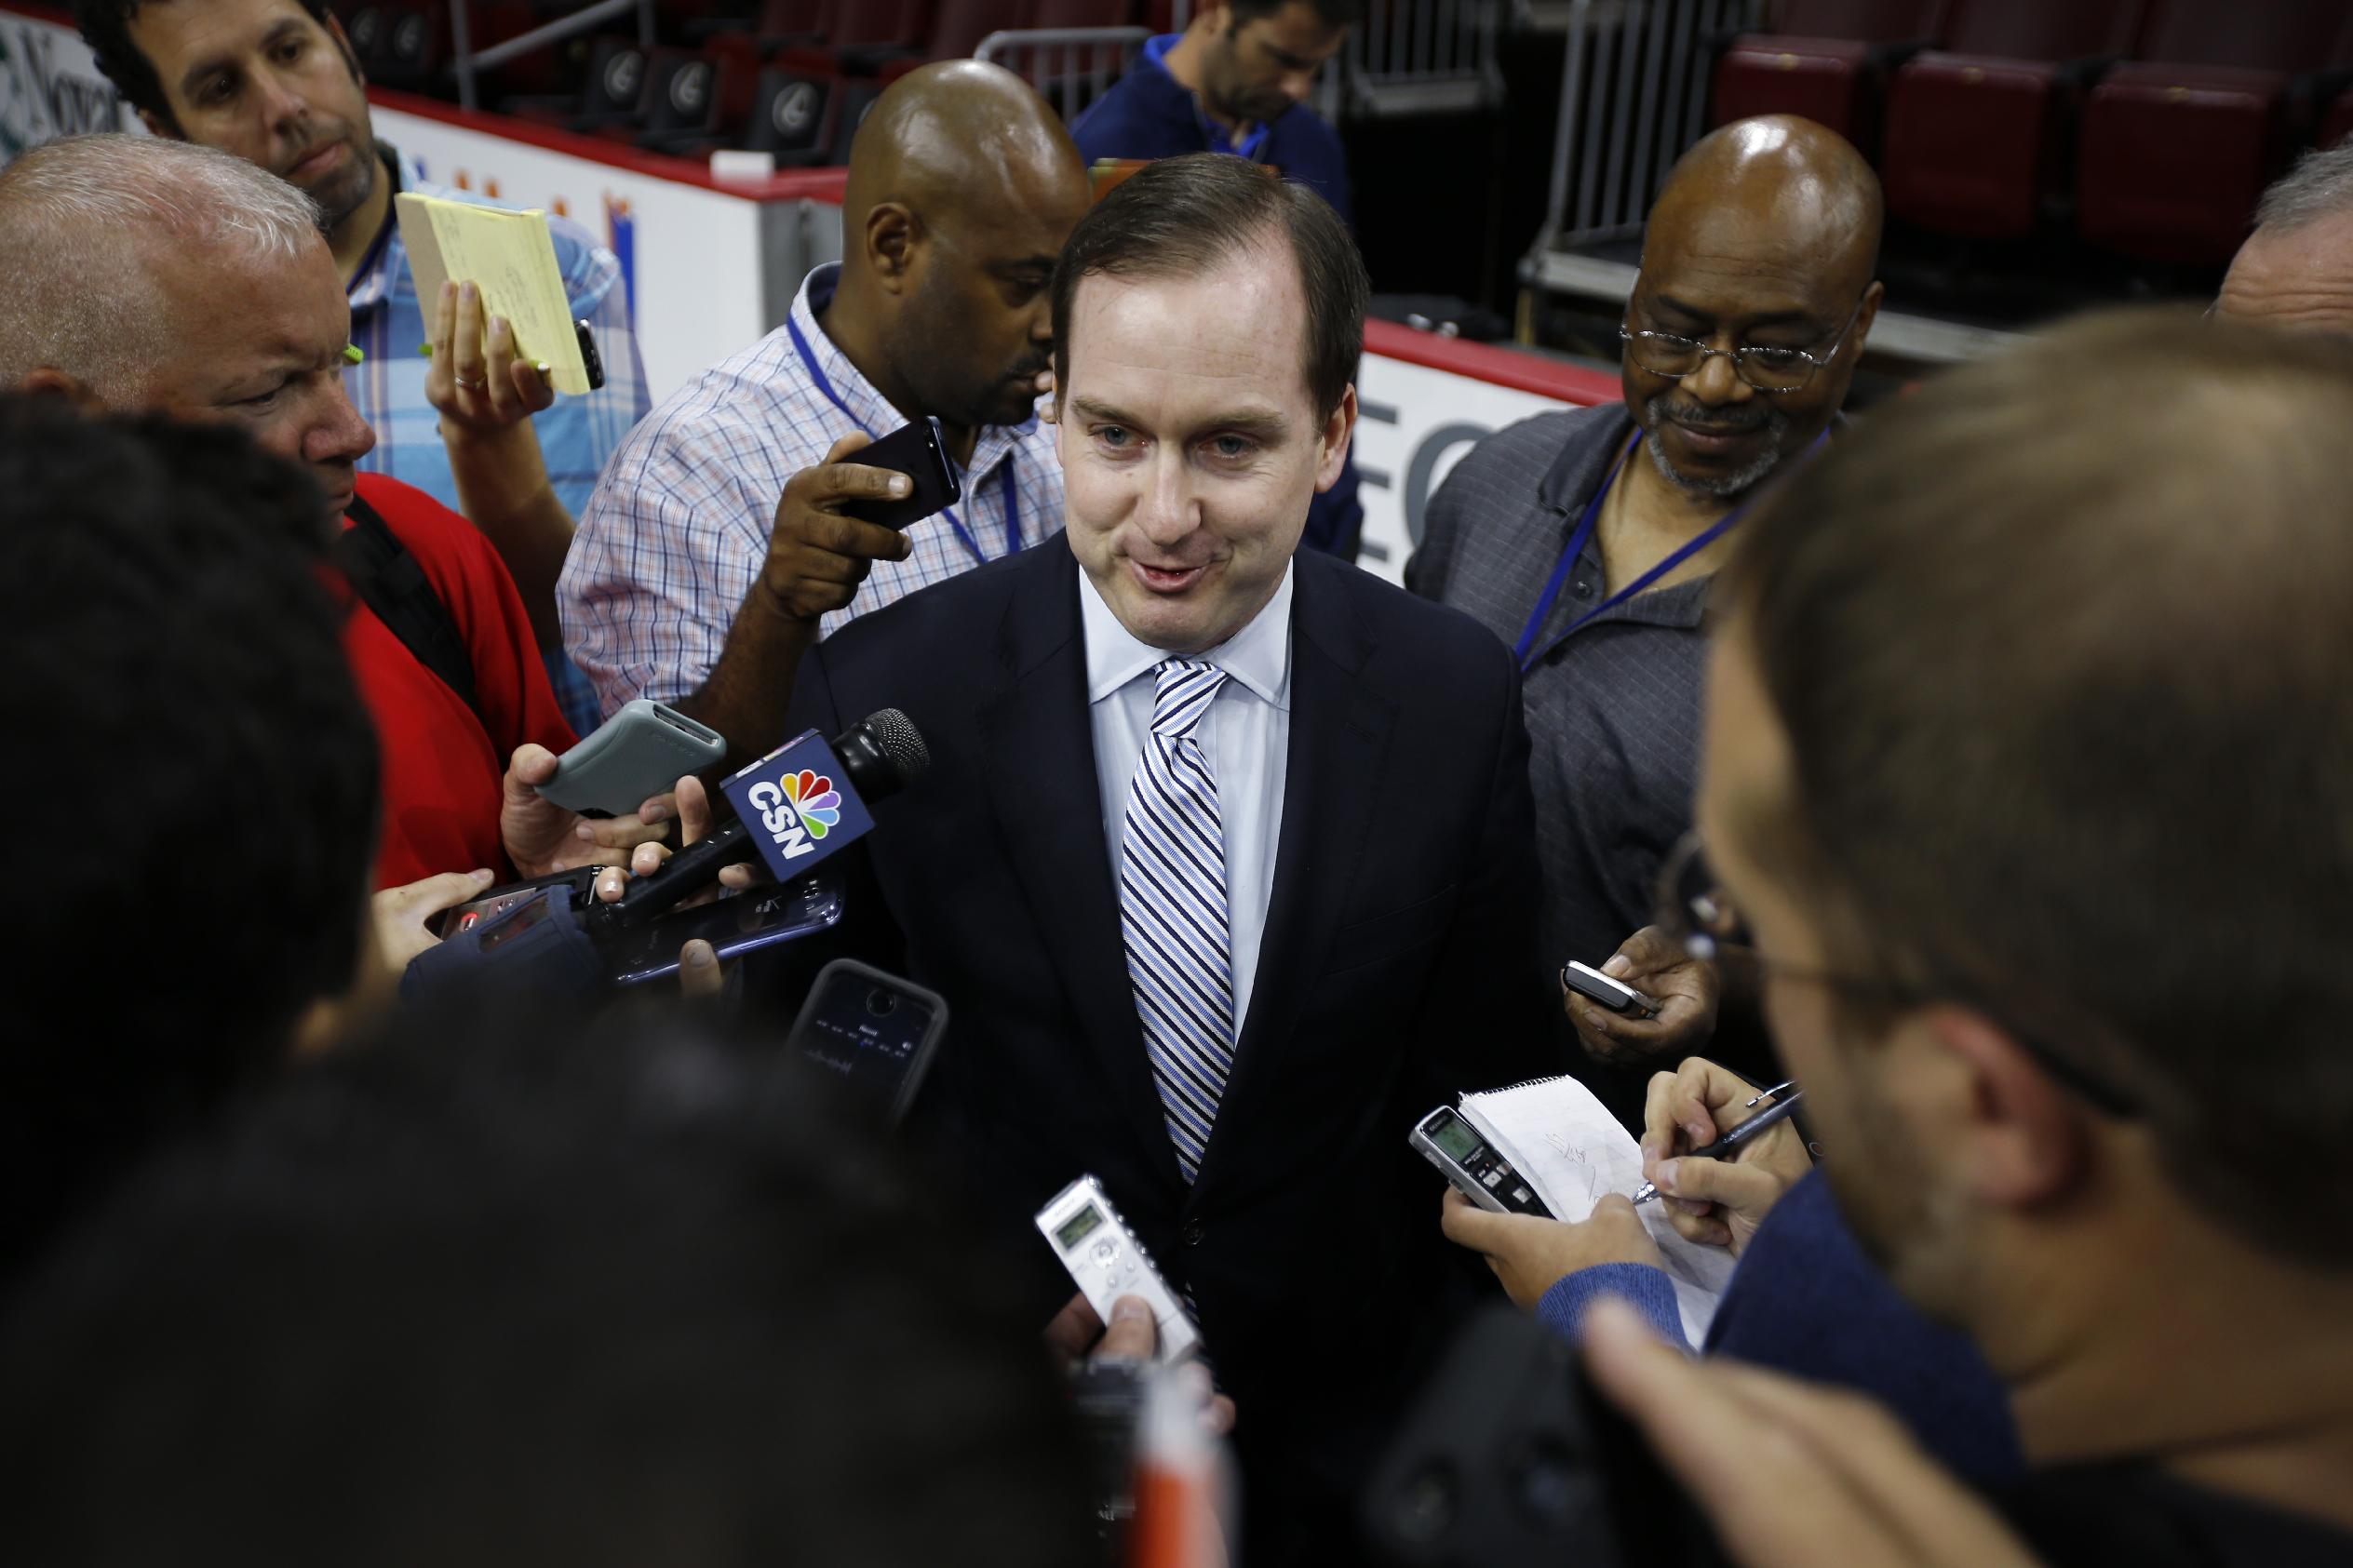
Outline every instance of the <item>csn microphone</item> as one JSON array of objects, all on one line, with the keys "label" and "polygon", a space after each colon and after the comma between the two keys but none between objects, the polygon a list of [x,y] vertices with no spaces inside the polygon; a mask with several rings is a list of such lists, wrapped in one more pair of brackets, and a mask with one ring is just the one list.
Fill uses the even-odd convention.
[{"label": "csn microphone", "polygon": [[652,918],[715,881],[724,866],[759,856],[779,881],[801,875],[872,829],[871,805],[905,788],[929,768],[930,753],[918,730],[900,709],[885,707],[827,742],[812,729],[724,781],[720,786],[737,819],[671,857],[656,874],[634,880],[618,903],[598,905],[595,918],[611,929],[629,928]]}]

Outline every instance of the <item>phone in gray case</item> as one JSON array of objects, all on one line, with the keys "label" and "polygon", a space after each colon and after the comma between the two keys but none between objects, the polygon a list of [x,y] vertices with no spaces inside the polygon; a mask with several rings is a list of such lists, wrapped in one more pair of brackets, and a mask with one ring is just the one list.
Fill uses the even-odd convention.
[{"label": "phone in gray case", "polygon": [[668,792],[681,775],[700,771],[719,762],[726,753],[726,741],[716,731],[663,704],[639,698],[625,705],[592,734],[563,754],[552,779],[535,787],[545,798],[570,811],[620,815],[635,812],[648,798]]}]

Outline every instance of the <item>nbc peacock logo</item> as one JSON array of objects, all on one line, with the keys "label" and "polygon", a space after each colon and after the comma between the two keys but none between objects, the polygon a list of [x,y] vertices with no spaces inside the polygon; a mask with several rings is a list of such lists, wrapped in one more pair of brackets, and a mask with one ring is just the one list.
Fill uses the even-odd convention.
[{"label": "nbc peacock logo", "polygon": [[804,770],[781,780],[783,790],[813,838],[822,840],[840,819],[840,796],[827,776]]}]

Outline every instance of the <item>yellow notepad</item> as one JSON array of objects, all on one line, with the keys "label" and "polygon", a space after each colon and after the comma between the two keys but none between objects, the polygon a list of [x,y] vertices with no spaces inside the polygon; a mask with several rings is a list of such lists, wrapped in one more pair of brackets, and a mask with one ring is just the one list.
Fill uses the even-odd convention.
[{"label": "yellow notepad", "polygon": [[514,326],[519,358],[549,366],[549,381],[558,392],[580,395],[592,390],[543,209],[512,210],[404,193],[397,196],[397,217],[430,339],[437,335],[439,292],[444,280],[476,283],[483,295],[485,317],[503,315]]}]

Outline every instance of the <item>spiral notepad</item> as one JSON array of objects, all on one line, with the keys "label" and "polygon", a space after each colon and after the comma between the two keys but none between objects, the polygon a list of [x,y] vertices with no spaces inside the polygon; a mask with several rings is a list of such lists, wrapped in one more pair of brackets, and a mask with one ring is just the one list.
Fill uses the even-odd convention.
[{"label": "spiral notepad", "polygon": [[[1463,1094],[1461,1114],[1534,1185],[1554,1215],[1571,1223],[1586,1219],[1601,1198],[1612,1192],[1630,1197],[1643,1183],[1641,1155],[1635,1139],[1582,1083],[1569,1077],[1534,1079],[1501,1090]],[[1694,1347],[1701,1345],[1733,1266],[1733,1256],[1725,1249],[1693,1243],[1677,1235],[1658,1204],[1645,1204],[1637,1211],[1662,1253],[1687,1336]]]}]

